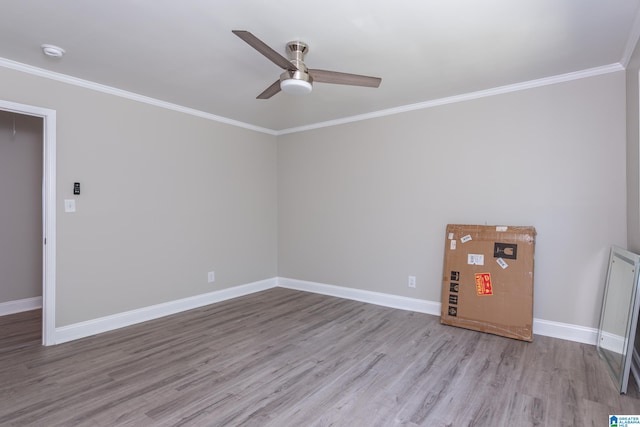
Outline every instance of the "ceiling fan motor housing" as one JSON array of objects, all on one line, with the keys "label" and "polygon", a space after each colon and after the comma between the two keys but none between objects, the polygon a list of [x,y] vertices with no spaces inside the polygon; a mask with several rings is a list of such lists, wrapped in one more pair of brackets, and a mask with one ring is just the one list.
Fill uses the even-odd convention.
[{"label": "ceiling fan motor housing", "polygon": [[304,57],[309,50],[308,45],[299,41],[292,41],[287,44],[287,53],[290,61],[297,69],[297,71],[286,71],[281,74],[280,79],[281,82],[285,80],[292,79],[308,82],[310,85],[313,81],[312,77],[309,75],[307,66],[304,63]]}]

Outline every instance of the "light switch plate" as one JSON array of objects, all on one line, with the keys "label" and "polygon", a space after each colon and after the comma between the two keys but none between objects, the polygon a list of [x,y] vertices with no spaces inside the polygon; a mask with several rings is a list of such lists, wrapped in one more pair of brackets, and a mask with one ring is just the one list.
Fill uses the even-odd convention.
[{"label": "light switch plate", "polygon": [[76,212],[76,203],[75,199],[65,199],[64,202],[64,208],[66,213],[69,213]]}]

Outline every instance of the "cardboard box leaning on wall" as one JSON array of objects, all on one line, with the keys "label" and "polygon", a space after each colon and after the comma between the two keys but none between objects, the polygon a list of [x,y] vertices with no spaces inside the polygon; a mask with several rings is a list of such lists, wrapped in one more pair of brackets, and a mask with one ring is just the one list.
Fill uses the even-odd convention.
[{"label": "cardboard box leaning on wall", "polygon": [[536,234],[535,228],[530,226],[497,226],[448,224],[446,229],[444,262],[442,288],[441,323],[532,342],[533,338],[533,281],[535,238]]}]

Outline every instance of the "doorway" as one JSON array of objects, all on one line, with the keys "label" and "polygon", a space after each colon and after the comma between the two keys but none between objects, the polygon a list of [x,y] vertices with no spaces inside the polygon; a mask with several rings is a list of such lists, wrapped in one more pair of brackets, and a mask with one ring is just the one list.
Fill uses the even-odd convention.
[{"label": "doorway", "polygon": [[[0,110],[0,199],[2,203],[0,209],[0,315],[38,309],[39,318],[42,304],[42,245],[42,171],[43,157],[42,118],[9,112]],[[38,338],[42,334],[38,327]]]},{"label": "doorway", "polygon": [[56,253],[55,204],[56,194],[55,190],[56,178],[55,164],[56,142],[56,111],[39,107],[5,101],[0,100],[0,110],[14,114],[38,117],[42,119],[42,237],[42,341],[43,345],[55,345],[55,257]]}]

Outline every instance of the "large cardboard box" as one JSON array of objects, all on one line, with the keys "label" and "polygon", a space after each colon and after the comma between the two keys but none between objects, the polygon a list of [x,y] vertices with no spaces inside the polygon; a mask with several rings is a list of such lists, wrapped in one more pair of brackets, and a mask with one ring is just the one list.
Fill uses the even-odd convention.
[{"label": "large cardboard box", "polygon": [[527,341],[533,341],[533,287],[535,228],[527,226],[493,226],[448,224],[446,231],[442,297],[441,323]]}]

